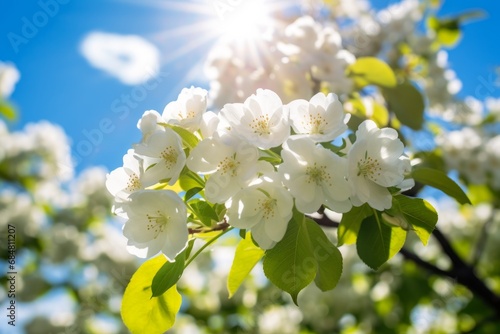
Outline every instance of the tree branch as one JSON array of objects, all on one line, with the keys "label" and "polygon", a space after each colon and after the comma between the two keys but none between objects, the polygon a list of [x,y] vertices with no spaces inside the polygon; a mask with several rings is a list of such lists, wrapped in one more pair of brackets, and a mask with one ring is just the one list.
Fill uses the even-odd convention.
[{"label": "tree branch", "polygon": [[337,222],[330,220],[323,212],[320,217],[316,217],[308,216],[310,218],[315,221],[318,225],[325,227],[329,227],[338,228],[339,224],[339,222]]},{"label": "tree branch", "polygon": [[450,259],[452,263],[452,268],[450,272],[452,276],[457,282],[466,287],[475,295],[480,298],[493,309],[497,318],[500,318],[500,297],[493,292],[477,275],[473,267],[463,261],[460,257],[454,250],[447,238],[436,228],[433,232],[433,235],[439,243],[443,251]]},{"label": "tree branch", "polygon": [[188,233],[191,234],[202,233],[206,233],[216,231],[221,231],[225,230],[231,226],[224,220],[224,221],[219,223],[211,228],[188,228]]},{"label": "tree branch", "polygon": [[487,241],[489,229],[493,222],[493,218],[489,218],[483,225],[480,232],[473,255],[472,260],[472,266],[476,267],[480,261],[481,256],[485,248]]},{"label": "tree branch", "polygon": [[[432,233],[440,245],[443,251],[451,261],[452,265],[451,269],[447,271],[443,270],[424,260],[417,255],[403,248],[400,251],[404,258],[411,261],[435,275],[452,278],[458,283],[469,289],[473,294],[479,298],[493,310],[495,319],[500,319],[500,297],[493,292],[476,274],[474,268],[463,260],[453,248],[446,236],[442,234],[440,230],[436,228]],[[309,217],[321,226],[326,227],[338,227],[340,223],[331,220],[323,213],[318,217]]]},{"label": "tree branch", "polygon": [[419,266],[423,268],[436,275],[448,277],[453,278],[450,272],[448,271],[443,270],[428,262],[419,257],[418,255],[404,248],[403,247],[400,251],[400,255],[401,253],[405,259],[412,261]]}]

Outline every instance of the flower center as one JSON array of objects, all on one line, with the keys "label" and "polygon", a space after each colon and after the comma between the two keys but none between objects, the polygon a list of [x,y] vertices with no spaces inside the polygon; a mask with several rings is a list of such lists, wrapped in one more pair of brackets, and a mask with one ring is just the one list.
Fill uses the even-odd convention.
[{"label": "flower center", "polygon": [[161,157],[164,161],[167,168],[168,169],[172,168],[176,163],[177,162],[178,154],[174,148],[175,147],[169,146],[162,151],[160,155]]},{"label": "flower center", "polygon": [[152,230],[154,233],[154,239],[156,239],[160,233],[163,233],[168,222],[170,218],[171,217],[165,217],[158,209],[155,215],[146,214],[148,220],[147,229],[148,231]]},{"label": "flower center", "polygon": [[368,156],[366,151],[365,153],[365,157],[359,160],[357,164],[358,166],[358,172],[357,176],[361,175],[370,179],[374,181],[376,181],[381,174],[381,168],[378,159],[372,159],[374,158]]},{"label": "flower center", "polygon": [[[274,218],[275,215],[276,199],[270,198],[269,197],[265,199],[258,199],[258,207],[263,213],[263,218],[267,220],[270,219]],[[254,210],[257,211],[257,208]]]},{"label": "flower center", "polygon": [[266,115],[261,115],[256,118],[253,119],[250,125],[250,126],[254,133],[256,133],[260,135],[270,135],[271,132],[269,128],[269,115],[265,114]]},{"label": "flower center", "polygon": [[324,183],[328,183],[331,187],[332,183],[332,178],[330,174],[327,170],[327,166],[324,165],[318,166],[317,163],[314,163],[313,166],[308,166],[306,169],[306,175],[310,177],[309,178],[308,183],[314,182],[318,185],[322,185]]},{"label": "flower center", "polygon": [[323,134],[323,127],[329,123],[325,120],[325,118],[318,114],[314,115],[309,114],[309,119],[307,120],[302,121],[303,126],[310,129],[310,134]]},{"label": "flower center", "polygon": [[231,176],[235,176],[237,173],[237,169],[240,164],[241,163],[237,161],[232,157],[225,157],[218,165],[218,170],[223,174],[227,173],[231,173]]},{"label": "flower center", "polygon": [[179,119],[191,119],[195,118],[195,112],[191,110],[184,112],[179,112],[178,115]]},{"label": "flower center", "polygon": [[126,191],[128,192],[132,192],[140,189],[141,187],[141,183],[139,177],[134,173],[130,175],[127,183]]}]

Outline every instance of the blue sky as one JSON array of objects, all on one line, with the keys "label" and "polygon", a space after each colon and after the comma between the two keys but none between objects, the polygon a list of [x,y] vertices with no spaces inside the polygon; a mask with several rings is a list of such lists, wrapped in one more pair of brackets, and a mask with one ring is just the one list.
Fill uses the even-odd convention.
[{"label": "blue sky", "polygon": [[[205,57],[214,39],[205,39],[206,43],[172,60],[176,53],[188,43],[209,32],[200,31],[182,36],[172,34],[167,31],[194,24],[207,15],[217,16],[211,10],[211,0],[194,2],[194,10],[204,8],[207,13],[204,17],[198,13],[182,11],[173,6],[169,8],[157,4],[162,3],[176,4],[180,1],[131,1],[107,0],[103,1],[61,0],[53,15],[23,44],[13,47],[8,37],[10,32],[21,35],[26,20],[31,21],[43,9],[37,0],[31,1],[3,2],[0,6],[1,13],[0,36],[0,60],[15,63],[21,73],[21,78],[11,99],[20,109],[20,119],[12,128],[20,129],[27,123],[46,119],[63,127],[72,140],[73,154],[78,162],[77,170],[94,165],[105,165],[109,170],[120,166],[122,157],[131,144],[139,140],[140,134],[135,125],[145,109],[155,109],[161,112],[166,103],[175,99],[181,89],[192,84],[207,87],[201,67],[197,67]],[[499,87],[492,86],[494,68],[500,65],[498,38],[500,17],[500,3],[490,0],[462,1],[446,0],[440,14],[444,15],[463,12],[468,9],[483,9],[489,14],[486,19],[473,22],[464,26],[464,37],[459,46],[450,51],[449,60],[463,83],[462,95],[470,95],[482,98],[489,96],[500,96]],[[79,46],[84,37],[91,31],[102,31],[110,33],[140,35],[158,47],[162,61],[159,80],[154,88],[146,89],[146,96],[128,105],[122,102],[123,96],[130,95],[140,88],[124,84],[90,65],[79,52]],[[81,142],[90,141],[86,133],[95,141],[90,146]],[[378,6],[393,2],[386,1],[374,1]],[[128,110],[117,112],[116,105],[124,107]],[[57,0],[40,0],[45,3]],[[98,130],[104,126],[106,131]]]}]

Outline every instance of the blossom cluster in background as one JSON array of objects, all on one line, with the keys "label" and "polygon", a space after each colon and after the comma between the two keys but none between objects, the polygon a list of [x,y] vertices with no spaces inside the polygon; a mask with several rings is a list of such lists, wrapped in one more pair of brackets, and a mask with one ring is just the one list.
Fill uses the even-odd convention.
[{"label": "blossom cluster in background", "polygon": [[[274,90],[285,103],[301,98],[308,99],[321,90],[335,92],[342,100],[346,94],[357,92],[353,80],[346,75],[346,69],[361,57],[376,57],[386,60],[391,67],[399,69],[399,74],[417,83],[425,93],[428,104],[428,113],[452,122],[467,123],[472,118],[477,119],[477,111],[471,103],[465,103],[456,97],[463,85],[448,61],[448,52],[441,48],[438,33],[431,29],[417,30],[415,26],[434,10],[416,0],[405,0],[380,10],[372,8],[369,1],[337,1],[330,3],[306,0],[302,2],[305,14],[290,21],[282,19],[270,20],[267,27],[263,28],[258,38],[242,42],[224,38],[213,46],[205,63],[205,73],[210,82],[209,97],[214,107],[221,108],[227,103],[242,102],[259,88]],[[377,101],[384,100],[379,91],[370,91],[364,98],[372,98]]]},{"label": "blossom cluster in background", "polygon": [[[114,318],[119,314],[119,300],[130,277],[138,266],[136,259],[125,251],[126,243],[117,227],[107,223],[111,199],[105,187],[106,170],[101,167],[94,167],[84,170],[76,176],[71,162],[69,140],[62,128],[46,121],[28,124],[20,131],[10,131],[4,122],[0,120],[0,136],[2,143],[0,151],[0,229],[6,231],[8,226],[15,226],[16,234],[17,261],[16,266],[16,301],[24,313],[18,325],[30,333],[44,333],[64,331],[82,332],[99,327],[99,319],[104,315],[111,319],[108,323],[117,332],[124,326]],[[7,300],[7,291],[2,287],[0,291],[3,300]],[[52,313],[44,311],[45,303],[51,303]]]},{"label": "blossom cluster in background", "polygon": [[495,132],[486,131],[472,127],[465,127],[461,129],[442,133],[436,139],[439,146],[442,151],[443,157],[449,169],[458,171],[467,183],[478,185],[481,184],[489,184],[495,189],[500,190],[500,135]]}]

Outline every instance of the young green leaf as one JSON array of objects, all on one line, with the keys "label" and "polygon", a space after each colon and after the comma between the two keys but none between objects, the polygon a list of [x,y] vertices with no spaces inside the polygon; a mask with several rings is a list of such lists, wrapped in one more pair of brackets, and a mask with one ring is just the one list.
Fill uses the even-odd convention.
[{"label": "young green leaf", "polygon": [[373,104],[373,112],[371,116],[371,119],[381,128],[386,126],[389,122],[389,114],[387,109],[383,105],[379,103],[374,101]]},{"label": "young green leaf", "polygon": [[426,245],[431,234],[437,224],[438,216],[434,208],[425,200],[417,198],[410,198],[402,195],[398,195],[394,197],[393,207],[399,211],[410,225],[424,245]]},{"label": "young green leaf", "polygon": [[309,239],[306,235],[306,227],[304,215],[296,214],[289,223],[284,238],[271,249],[266,251],[263,263],[263,267],[266,277],[279,288],[289,293],[292,297],[293,301],[297,304],[297,297],[299,292],[313,281],[316,275],[318,269],[318,265],[314,255],[312,246]]},{"label": "young green leaf", "polygon": [[185,258],[185,252],[182,252],[176,257],[175,262],[166,262],[158,271],[153,278],[151,290],[152,290],[152,297],[157,297],[161,295],[166,291],[176,284],[182,275],[184,270]]},{"label": "young green leaf", "polygon": [[447,47],[454,47],[459,41],[462,35],[460,27],[463,22],[473,19],[480,19],[485,17],[485,12],[478,10],[474,10],[467,12],[463,13],[454,17],[444,18],[439,19],[433,16],[430,16],[427,21],[428,28],[434,31],[436,35],[438,41],[443,45]]},{"label": "young green leaf", "polygon": [[401,123],[415,130],[421,129],[424,119],[423,117],[425,108],[424,98],[420,92],[414,85],[409,82],[403,82],[392,88],[386,88],[383,90],[384,96],[388,103],[390,110],[394,112]]},{"label": "young green leaf", "polygon": [[313,249],[313,253],[318,265],[318,270],[315,279],[315,283],[318,288],[323,291],[333,290],[337,284],[341,276],[343,263],[342,256],[339,250],[329,240],[319,225],[310,219],[306,219],[307,233]]},{"label": "young green leaf", "polygon": [[460,39],[462,35],[459,24],[459,21],[456,19],[446,19],[440,20],[432,16],[427,19],[427,26],[435,32],[437,39],[441,44],[447,47],[452,47],[456,45]]},{"label": "young green leaf", "polygon": [[417,168],[412,171],[412,176],[416,181],[443,191],[443,192],[456,200],[461,204],[471,204],[470,200],[462,189],[451,179],[443,172],[439,170],[428,168],[421,167],[423,168]]},{"label": "young green leaf", "polygon": [[373,215],[364,219],[359,230],[356,245],[358,254],[365,264],[366,264],[373,269],[376,270],[383,264],[396,254],[401,249],[404,244],[407,232],[399,227],[391,227],[381,222],[377,215]]},{"label": "young green leaf", "polygon": [[198,144],[199,140],[194,134],[187,130],[181,127],[169,124],[165,124],[177,133],[181,138],[184,146],[190,149],[194,148],[197,144]]},{"label": "young green leaf", "polygon": [[213,207],[207,202],[199,199],[195,199],[191,201],[190,200],[189,205],[193,212],[197,217],[204,225],[209,227],[212,226],[212,220],[217,222],[219,218]]},{"label": "young green leaf", "polygon": [[384,87],[394,87],[397,82],[395,74],[389,65],[377,58],[373,57],[362,57],[357,59],[355,63],[351,64],[346,70],[347,76],[353,79],[357,88],[362,88],[368,85],[372,84]]},{"label": "young green leaf", "polygon": [[342,269],[342,258],[340,252],[328,239],[321,228],[313,221],[309,219],[305,219],[304,215],[296,213],[290,222],[286,233],[284,237],[276,246],[265,253],[264,262],[264,273],[276,286],[289,293],[296,304],[298,293],[314,279],[317,286],[324,291],[332,289],[336,286],[341,275]]},{"label": "young green leaf", "polygon": [[247,232],[246,237],[240,241],[236,249],[234,259],[228,276],[227,287],[229,294],[229,298],[231,298],[242,284],[251,271],[264,255],[264,251],[253,243],[250,232]]},{"label": "young green leaf", "polygon": [[179,178],[178,182],[183,191],[188,191],[194,188],[202,188],[204,187],[204,183],[202,179],[195,173],[185,168],[182,172],[180,177]]},{"label": "young green leaf", "polygon": [[132,277],[124,293],[121,308],[121,315],[125,324],[132,334],[149,333],[163,333],[173,326],[176,315],[180,309],[182,299],[175,286],[172,287],[159,297],[151,297],[151,279],[166,261],[165,256],[161,255],[144,262]]},{"label": "young green leaf", "polygon": [[344,244],[351,244],[355,243],[362,221],[367,217],[373,214],[373,212],[367,204],[365,204],[359,207],[354,207],[348,212],[343,214],[342,219],[339,226],[337,230],[338,241],[337,246],[341,246]]},{"label": "young green leaf", "polygon": [[193,188],[192,188],[185,192],[184,199],[184,201],[187,201],[193,197],[201,191],[203,190],[203,188],[197,187]]},{"label": "young green leaf", "polygon": [[15,107],[7,101],[0,98],[0,115],[3,115],[7,120],[12,121],[16,120],[17,116],[17,113]]}]

